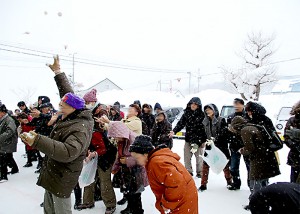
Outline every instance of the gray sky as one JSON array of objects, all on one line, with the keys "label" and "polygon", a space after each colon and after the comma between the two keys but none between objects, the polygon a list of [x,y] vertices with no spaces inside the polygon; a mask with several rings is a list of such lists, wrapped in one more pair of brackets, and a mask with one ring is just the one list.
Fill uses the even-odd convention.
[{"label": "gray sky", "polygon": [[[274,57],[274,61],[300,57],[299,0],[242,0],[181,1],[171,0],[134,1],[66,0],[12,0],[2,1],[0,9],[0,22],[1,30],[0,43],[30,49],[66,55],[71,55],[76,52],[75,58],[83,58],[92,59],[108,63],[189,71],[193,71],[193,82],[195,86],[198,67],[202,75],[220,72],[218,67],[222,65],[236,66],[239,62],[235,54],[243,43],[248,32],[261,31],[266,34],[276,33],[276,44],[279,50]],[[11,108],[15,108],[15,104],[23,95],[18,90],[35,90],[33,102],[38,95],[49,95],[52,100],[58,100],[57,91],[51,73],[44,64],[53,60],[49,59],[21,54],[0,50],[0,67],[1,81],[0,100]],[[75,79],[87,88],[107,77],[124,89],[156,90],[158,81],[162,79],[164,83],[169,83],[173,79],[173,88],[187,88],[188,76],[187,72],[177,73],[165,73],[134,71],[105,67],[86,65],[75,63]],[[299,74],[300,60],[278,64],[278,73],[284,75],[294,75]],[[201,78],[201,84],[224,80],[220,74]],[[72,70],[71,62],[62,61],[62,70],[69,74]],[[17,50],[0,45],[1,49]],[[163,90],[167,90],[169,84],[163,84]],[[180,83],[174,80],[178,78],[183,78]]]}]

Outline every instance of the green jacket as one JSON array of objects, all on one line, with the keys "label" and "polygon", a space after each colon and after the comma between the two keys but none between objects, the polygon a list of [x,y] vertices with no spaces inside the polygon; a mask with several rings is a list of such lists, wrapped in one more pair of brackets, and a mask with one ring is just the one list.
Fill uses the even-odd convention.
[{"label": "green jacket", "polygon": [[[56,196],[62,198],[68,198],[78,181],[83,165],[83,161],[86,156],[87,149],[91,140],[94,121],[90,110],[76,110],[75,112],[63,120],[59,119],[56,124],[49,137],[38,135],[33,146],[33,147],[46,154],[46,156],[41,173],[38,180],[37,184]],[[67,93],[73,91],[64,73],[56,75],[55,79],[61,96],[62,97]]]}]

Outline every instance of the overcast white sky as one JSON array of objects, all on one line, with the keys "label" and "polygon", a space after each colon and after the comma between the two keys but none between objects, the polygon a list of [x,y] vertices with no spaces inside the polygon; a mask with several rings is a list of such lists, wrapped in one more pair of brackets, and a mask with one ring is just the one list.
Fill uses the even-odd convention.
[{"label": "overcast white sky", "polygon": [[[202,0],[192,1],[162,0],[143,1],[139,0],[115,1],[89,0],[14,0],[6,1],[2,0],[0,10],[0,44],[15,45],[24,48],[67,55],[76,52],[75,58],[87,58],[112,63],[168,69],[190,70],[197,76],[198,67],[202,75],[219,72],[218,67],[222,65],[236,66],[239,61],[235,54],[243,43],[248,32],[261,31],[267,34],[277,34],[276,44],[279,50],[274,57],[274,61],[300,57],[300,30],[299,26],[300,14],[300,0],[294,0],[214,0],[206,1]],[[58,100],[52,73],[43,65],[53,61],[45,58],[24,55],[0,50],[0,71],[1,77],[0,100],[11,108],[15,108],[16,103],[20,99],[12,90],[17,90],[30,88],[35,90],[34,99],[39,95],[49,95],[52,100]],[[173,87],[187,87],[187,73],[169,74],[144,72],[95,66],[89,66],[76,63],[75,68],[75,79],[87,88],[107,77],[124,89],[131,88],[155,90],[159,79],[168,82],[177,78],[184,78],[180,83],[173,82]],[[278,64],[278,73],[288,75],[299,75],[300,60]],[[216,75],[201,78],[201,84],[205,84],[215,81],[222,81],[222,75]],[[72,64],[64,61],[61,68],[69,74],[72,70]],[[14,49],[0,45],[1,49]],[[169,85],[164,85],[162,89],[166,90]],[[58,16],[59,11],[63,16]]]}]

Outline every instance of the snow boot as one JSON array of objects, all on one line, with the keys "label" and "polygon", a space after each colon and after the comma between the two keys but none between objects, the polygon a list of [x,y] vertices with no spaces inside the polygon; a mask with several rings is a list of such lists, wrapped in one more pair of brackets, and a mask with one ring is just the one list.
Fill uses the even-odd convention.
[{"label": "snow boot", "polygon": [[116,211],[116,207],[109,207],[111,208],[107,208],[105,212],[105,214],[112,214]]},{"label": "snow boot", "polygon": [[201,185],[198,190],[199,191],[203,192],[203,191],[207,190],[207,186],[205,185]]},{"label": "snow boot", "polygon": [[32,167],[33,166],[32,163],[28,162],[22,167],[29,168],[27,167]]}]

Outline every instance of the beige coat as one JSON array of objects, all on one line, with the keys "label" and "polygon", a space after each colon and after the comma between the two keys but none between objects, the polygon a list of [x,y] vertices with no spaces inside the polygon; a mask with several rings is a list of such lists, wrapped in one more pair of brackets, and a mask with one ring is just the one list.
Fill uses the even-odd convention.
[{"label": "beige coat", "polygon": [[138,135],[136,136],[142,135],[142,123],[140,119],[141,118],[139,118],[135,116],[125,119],[122,120],[128,128],[132,131]]}]

